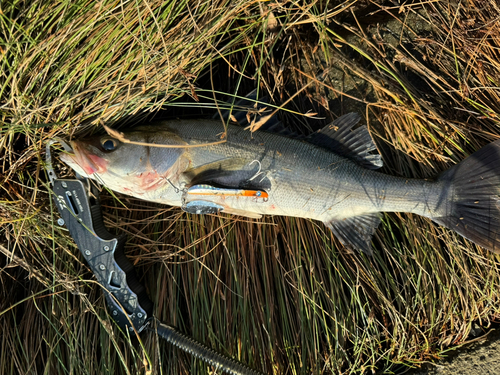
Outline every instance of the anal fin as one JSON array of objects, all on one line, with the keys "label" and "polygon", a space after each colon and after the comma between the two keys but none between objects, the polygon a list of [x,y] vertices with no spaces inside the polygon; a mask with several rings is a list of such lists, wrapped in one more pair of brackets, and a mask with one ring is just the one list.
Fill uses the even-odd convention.
[{"label": "anal fin", "polygon": [[354,250],[360,250],[368,255],[372,255],[373,251],[372,252],[371,240],[373,235],[381,220],[379,213],[374,213],[361,216],[358,216],[347,218],[340,220],[333,220],[325,223],[332,231],[335,235],[344,245],[353,249]]}]

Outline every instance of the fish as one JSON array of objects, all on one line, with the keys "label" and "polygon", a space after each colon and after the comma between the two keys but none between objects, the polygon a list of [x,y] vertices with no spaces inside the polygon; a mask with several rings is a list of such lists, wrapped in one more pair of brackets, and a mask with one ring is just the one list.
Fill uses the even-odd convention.
[{"label": "fish", "polygon": [[[456,232],[480,246],[494,252],[500,252],[500,140],[492,142],[434,178],[426,179],[414,179],[388,175],[377,170],[384,164],[366,125],[359,126],[360,116],[353,112],[340,117],[320,130],[302,138],[283,135],[281,131],[247,131],[241,126],[229,124],[225,128],[219,120],[171,120],[134,128],[123,134],[126,139],[105,135],[71,141],[72,152],[62,153],[60,159],[81,176],[95,180],[112,190],[145,200],[182,208],[191,213],[225,213],[259,219],[263,215],[281,215],[322,221],[346,248],[372,254],[372,238],[384,212],[401,212],[418,214]],[[168,148],[156,147],[161,145],[173,146]]]}]

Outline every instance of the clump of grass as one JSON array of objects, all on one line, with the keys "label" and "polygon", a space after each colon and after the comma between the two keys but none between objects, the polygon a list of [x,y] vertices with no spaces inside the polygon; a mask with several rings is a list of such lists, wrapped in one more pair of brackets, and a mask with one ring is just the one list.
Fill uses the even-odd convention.
[{"label": "clump of grass", "polygon": [[[309,83],[304,100],[287,105],[287,110],[306,113],[308,109],[338,115],[354,110],[364,113],[384,158],[385,172],[410,177],[431,177],[498,136],[498,20],[493,17],[496,3],[471,0],[460,2],[423,2],[395,7],[394,2],[273,3],[168,1],[143,3],[29,2],[1,5],[0,129],[1,165],[0,232],[3,257],[0,276],[0,341],[10,355],[1,354],[2,373],[205,373],[211,369],[146,334],[139,342],[120,333],[106,310],[103,294],[64,228],[57,227],[43,168],[44,142],[57,135],[67,137],[95,131],[99,123],[144,121],[150,113],[180,105],[180,101],[208,100],[207,90],[240,94],[246,88],[256,86],[279,104]],[[279,374],[391,372],[403,364],[416,366],[467,340],[473,321],[486,329],[499,320],[499,259],[450,232],[414,215],[386,214],[374,241],[376,250],[372,258],[346,252],[322,224],[298,219],[270,217],[257,221],[224,216],[191,216],[174,209],[119,195],[119,202],[103,191],[104,223],[114,231],[128,233],[127,251],[155,303],[156,316],[221,351],[266,372]],[[306,116],[293,118],[297,129],[306,132],[321,125]]]}]

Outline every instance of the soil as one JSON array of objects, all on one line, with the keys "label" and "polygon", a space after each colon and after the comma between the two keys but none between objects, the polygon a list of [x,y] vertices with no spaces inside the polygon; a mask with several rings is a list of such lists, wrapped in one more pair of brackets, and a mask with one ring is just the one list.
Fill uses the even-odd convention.
[{"label": "soil", "polygon": [[487,335],[477,338],[474,342],[449,352],[447,357],[435,363],[424,365],[421,369],[405,372],[405,375],[477,375],[495,375],[500,374],[500,331],[496,330]]}]

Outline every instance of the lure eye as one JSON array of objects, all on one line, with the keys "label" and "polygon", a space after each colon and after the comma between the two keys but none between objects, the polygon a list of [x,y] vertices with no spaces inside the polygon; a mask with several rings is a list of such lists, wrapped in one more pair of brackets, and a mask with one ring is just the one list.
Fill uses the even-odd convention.
[{"label": "lure eye", "polygon": [[105,138],[101,140],[101,144],[102,148],[106,151],[112,151],[116,149],[118,145],[118,143],[115,139],[111,138]]}]

